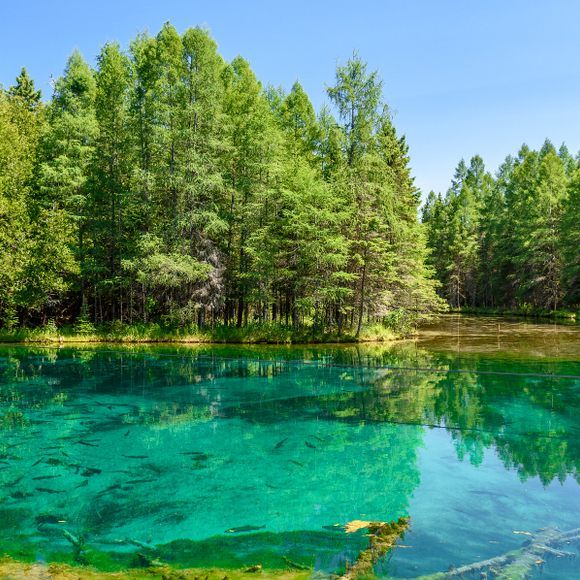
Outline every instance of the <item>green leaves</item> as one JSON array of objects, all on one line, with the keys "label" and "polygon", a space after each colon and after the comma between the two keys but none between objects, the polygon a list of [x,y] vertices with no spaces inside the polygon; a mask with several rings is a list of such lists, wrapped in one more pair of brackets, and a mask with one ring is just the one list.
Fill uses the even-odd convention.
[{"label": "green leaves", "polygon": [[561,236],[560,243],[563,260],[563,270],[562,274],[563,288],[566,300],[568,304],[580,304],[580,229],[579,225],[580,207],[580,170],[576,170],[568,186],[568,195],[563,204],[563,208],[561,226]]},{"label": "green leaves", "polygon": [[207,278],[210,268],[208,264],[203,264],[191,257],[177,253],[164,253],[160,251],[161,241],[153,236],[146,235],[139,241],[139,256],[132,261],[127,260],[122,263],[126,271],[134,272],[137,283],[153,288],[158,288],[162,290],[178,288],[186,284],[194,284]]},{"label": "green leaves", "polygon": [[578,244],[575,238],[574,193],[570,155],[563,146],[558,153],[547,140],[539,153],[523,145],[517,158],[508,157],[498,172],[495,180],[487,173],[479,156],[472,158],[469,168],[461,161],[445,200],[430,194],[423,212],[423,219],[427,226],[432,263],[442,284],[444,296],[454,306],[520,307],[526,305],[536,308],[554,310],[565,300],[572,305],[577,298],[575,268]]},{"label": "green leaves", "polygon": [[206,29],[192,28],[181,34],[168,22],[155,37],[140,35],[125,52],[116,42],[104,45],[92,70],[77,51],[71,55],[46,109],[24,69],[13,88],[0,98],[0,158],[7,170],[0,169],[0,240],[15,251],[0,255],[0,315],[11,321],[14,317],[65,320],[80,314],[82,322],[170,320],[181,322],[241,324],[274,322],[341,332],[346,326],[360,328],[364,320],[386,322],[399,307],[426,311],[439,304],[426,262],[425,239],[417,219],[418,194],[410,174],[408,148],[395,129],[382,97],[382,82],[356,54],[337,70],[335,86],[327,90],[339,120],[326,108],[317,114],[298,81],[289,90],[263,89],[247,61],[240,57],[226,64]]},{"label": "green leaves", "polygon": [[18,322],[17,314],[20,308],[26,305],[23,294],[26,290],[27,280],[26,272],[32,259],[31,238],[35,230],[35,225],[31,218],[29,208],[31,200],[31,186],[39,136],[42,129],[43,118],[40,106],[32,109],[17,95],[0,92],[0,324],[10,327]]},{"label": "green leaves", "polygon": [[12,98],[20,100],[23,105],[30,111],[33,111],[40,106],[41,100],[41,91],[35,89],[34,83],[28,74],[26,68],[22,68],[21,73],[16,79],[16,84],[8,89],[8,93]]}]

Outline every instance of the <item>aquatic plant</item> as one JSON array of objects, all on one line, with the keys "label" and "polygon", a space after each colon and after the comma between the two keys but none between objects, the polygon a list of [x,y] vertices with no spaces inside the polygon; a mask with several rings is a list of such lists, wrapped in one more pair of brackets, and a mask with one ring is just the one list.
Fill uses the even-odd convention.
[{"label": "aquatic plant", "polygon": [[27,423],[27,418],[20,410],[10,409],[0,416],[0,430],[11,429],[17,427],[24,427]]}]

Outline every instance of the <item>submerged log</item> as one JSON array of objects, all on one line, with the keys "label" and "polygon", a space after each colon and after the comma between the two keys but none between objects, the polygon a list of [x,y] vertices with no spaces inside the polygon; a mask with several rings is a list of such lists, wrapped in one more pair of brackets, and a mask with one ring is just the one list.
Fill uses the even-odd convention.
[{"label": "submerged log", "polygon": [[367,522],[356,520],[346,525],[346,532],[351,533],[364,528],[368,529],[369,544],[368,548],[362,551],[357,558],[356,562],[351,566],[341,578],[341,580],[353,580],[373,575],[373,566],[384,556],[395,547],[396,541],[402,536],[409,526],[410,518],[402,516],[399,520],[388,523],[380,522]]},{"label": "submerged log", "polygon": [[63,529],[62,531],[65,538],[70,542],[73,547],[74,555],[74,560],[78,563],[84,565],[88,564],[85,541],[82,536],[77,537],[75,536],[67,530]]},{"label": "submerged log", "polygon": [[554,528],[545,528],[534,534],[530,534],[530,539],[520,548],[489,559],[451,569],[446,572],[438,573],[422,577],[422,580],[438,580],[450,578],[467,577],[477,573],[481,574],[488,570],[494,574],[494,578],[505,580],[528,577],[534,567],[543,564],[545,557],[575,557],[575,554],[558,549],[564,545],[580,541],[580,528],[573,529],[565,532],[561,532]]}]

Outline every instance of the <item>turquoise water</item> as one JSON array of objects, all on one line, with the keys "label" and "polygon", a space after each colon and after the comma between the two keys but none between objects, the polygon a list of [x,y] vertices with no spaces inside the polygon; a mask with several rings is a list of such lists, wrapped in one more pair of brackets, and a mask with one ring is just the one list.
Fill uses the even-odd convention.
[{"label": "turquoise water", "polygon": [[[208,566],[241,567],[259,563],[275,569],[297,564],[312,567],[324,575],[338,572],[368,544],[364,533],[344,534],[338,526],[355,519],[388,521],[403,516],[411,517],[411,528],[394,553],[377,565],[378,576],[415,577],[490,558],[518,548],[540,528],[572,529],[579,526],[578,464],[580,457],[580,331],[576,328],[515,324],[516,344],[496,346],[500,331],[492,319],[443,321],[425,331],[418,341],[389,346],[281,348],[257,347],[0,347],[0,551],[21,559],[89,563],[107,571],[145,564],[154,559],[180,567]],[[580,558],[549,558],[535,571],[544,578],[578,578]],[[85,542],[80,552],[63,530]],[[578,546],[568,545],[564,550],[576,553]]]}]

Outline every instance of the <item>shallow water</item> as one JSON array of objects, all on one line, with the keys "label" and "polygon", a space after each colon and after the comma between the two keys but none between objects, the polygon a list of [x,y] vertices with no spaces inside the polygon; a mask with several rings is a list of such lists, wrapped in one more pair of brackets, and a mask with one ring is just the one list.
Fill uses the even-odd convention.
[{"label": "shallow water", "polygon": [[[578,464],[580,457],[580,327],[530,324],[489,318],[446,317],[425,329],[417,340],[389,346],[247,347],[233,346],[166,347],[0,347],[0,551],[21,559],[88,562],[104,570],[122,569],[156,559],[180,567],[207,566],[240,567],[259,563],[271,568],[287,568],[290,562],[313,567],[324,575],[339,571],[368,544],[363,532],[345,535],[339,526],[355,519],[388,521],[404,515],[411,516],[411,528],[398,548],[376,568],[379,576],[414,577],[493,557],[520,547],[539,528],[573,529],[579,526]],[[548,558],[535,572],[545,578],[575,578],[580,575],[579,558]],[[66,539],[63,529],[85,542],[82,554]]]}]

